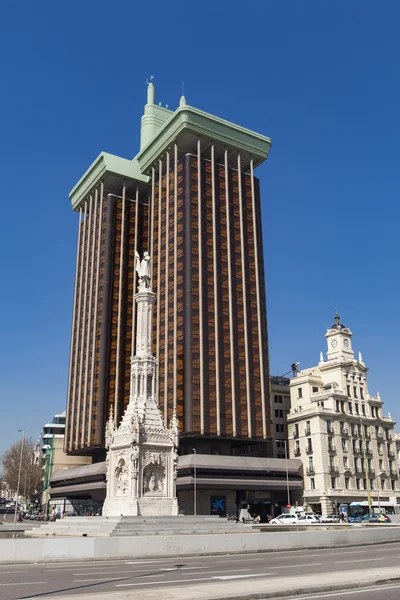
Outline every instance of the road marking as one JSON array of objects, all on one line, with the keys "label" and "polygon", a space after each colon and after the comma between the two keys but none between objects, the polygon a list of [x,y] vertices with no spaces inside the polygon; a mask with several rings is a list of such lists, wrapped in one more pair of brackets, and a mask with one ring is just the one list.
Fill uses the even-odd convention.
[{"label": "road marking", "polygon": [[34,581],[36,582],[25,582],[7,583],[0,583],[0,586],[13,586],[28,585],[32,585],[45,584],[48,582],[40,582]]},{"label": "road marking", "polygon": [[[208,567],[204,565],[202,566],[195,566],[175,567],[162,568],[158,570],[162,571],[166,571],[164,572],[171,571],[180,571],[184,570],[203,569],[207,569]],[[136,572],[138,571],[133,571]]]},{"label": "road marking", "polygon": [[188,583],[196,581],[210,581],[210,578],[206,577],[204,578],[183,579],[175,580],[166,580],[162,582],[144,582],[136,583],[120,584],[116,584],[115,588],[116,587],[124,587],[143,586],[159,584],[162,585],[174,583]]},{"label": "road marking", "polygon": [[255,574],[241,575],[221,576],[216,576],[212,577],[212,579],[217,580],[229,580],[243,578],[264,577],[275,575],[275,573],[262,573],[260,574]]},{"label": "road marking", "polygon": [[86,572],[82,573],[82,572],[71,574],[74,576],[78,576],[99,575],[103,575],[110,574],[108,575],[117,574],[131,574],[133,575],[137,573],[147,573],[151,570],[150,569],[147,569],[143,570],[119,570],[109,571],[105,570],[92,572]]},{"label": "road marking", "polygon": [[319,598],[335,597],[339,596],[359,594],[363,594],[369,592],[373,592],[378,593],[378,591],[389,589],[396,589],[400,588],[400,585],[383,586],[379,585],[371,588],[360,587],[356,589],[347,591],[341,591],[339,590],[336,592],[321,594],[313,594],[305,596],[299,596],[288,598],[286,600],[311,600]]},{"label": "road marking", "polygon": [[[290,569],[293,568],[300,567],[304,567],[319,566],[323,564],[324,563],[304,563],[302,564],[298,564],[296,565],[290,564]],[[284,565],[286,566],[274,566],[268,568],[270,569],[287,569],[288,567],[288,565]]]},{"label": "road marking", "polygon": [[127,577],[123,577],[119,578],[115,576],[111,576],[113,577],[92,578],[88,579],[83,579],[73,580],[74,584],[76,582],[93,582],[100,581],[98,582],[104,581],[108,581],[112,582],[116,580],[122,580],[127,579]]},{"label": "road marking", "polygon": [[343,564],[359,562],[369,562],[373,561],[373,562],[381,560],[386,560],[386,557],[378,558],[373,557],[371,556],[370,558],[366,559],[344,560],[346,561],[335,561],[334,565],[335,564]]}]

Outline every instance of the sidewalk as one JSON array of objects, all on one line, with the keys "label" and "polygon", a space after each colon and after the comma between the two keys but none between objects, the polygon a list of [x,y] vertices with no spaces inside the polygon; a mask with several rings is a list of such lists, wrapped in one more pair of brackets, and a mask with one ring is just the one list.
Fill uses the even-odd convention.
[{"label": "sidewalk", "polygon": [[372,586],[381,583],[387,583],[391,582],[400,584],[400,566],[395,568],[385,568],[316,574],[311,579],[309,575],[268,579],[270,578],[239,579],[223,582],[175,587],[163,587],[157,586],[152,589],[139,589],[128,591],[111,591],[104,593],[82,594],[55,596],[51,595],[51,600],[159,600],[160,596],[168,600],[185,600],[189,597],[193,600],[249,600],[273,598],[328,591]]}]

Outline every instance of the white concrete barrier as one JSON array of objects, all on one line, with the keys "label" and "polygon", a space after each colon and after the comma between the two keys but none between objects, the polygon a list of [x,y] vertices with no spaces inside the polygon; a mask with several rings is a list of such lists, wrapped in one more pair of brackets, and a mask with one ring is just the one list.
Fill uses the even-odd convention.
[{"label": "white concrete barrier", "polygon": [[78,538],[2,539],[0,545],[0,563],[27,562],[53,562],[57,561],[114,558],[135,558],[188,555],[269,551],[311,548],[333,547],[392,541],[400,541],[400,527],[353,527],[349,529],[337,529],[313,531],[281,532],[275,529],[271,532],[204,535],[145,536],[121,537]]}]

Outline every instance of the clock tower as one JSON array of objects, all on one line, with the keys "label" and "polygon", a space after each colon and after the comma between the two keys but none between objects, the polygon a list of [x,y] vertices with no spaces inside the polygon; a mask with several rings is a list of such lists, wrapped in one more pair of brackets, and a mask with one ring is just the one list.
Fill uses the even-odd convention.
[{"label": "clock tower", "polygon": [[337,312],[336,312],[334,324],[328,329],[325,335],[328,347],[327,356],[328,360],[345,360],[354,361],[354,352],[352,348],[352,332],[344,324],[340,323],[340,318]]}]

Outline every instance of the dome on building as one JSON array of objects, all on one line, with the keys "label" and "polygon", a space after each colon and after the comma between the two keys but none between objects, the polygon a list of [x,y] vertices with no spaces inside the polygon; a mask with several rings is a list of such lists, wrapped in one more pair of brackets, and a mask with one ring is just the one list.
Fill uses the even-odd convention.
[{"label": "dome on building", "polygon": [[335,318],[335,322],[330,328],[330,329],[339,330],[348,329],[344,324],[340,323],[340,318],[338,312],[336,312]]}]

